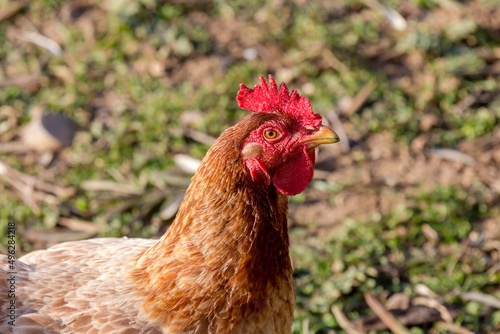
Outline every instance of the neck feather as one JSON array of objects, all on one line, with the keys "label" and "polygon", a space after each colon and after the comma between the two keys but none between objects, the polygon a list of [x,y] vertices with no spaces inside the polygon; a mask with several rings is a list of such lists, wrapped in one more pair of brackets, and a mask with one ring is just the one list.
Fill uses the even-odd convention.
[{"label": "neck feather", "polygon": [[180,331],[207,325],[211,332],[223,333],[230,330],[242,313],[257,310],[260,303],[270,297],[269,292],[282,286],[281,280],[291,281],[292,270],[288,252],[287,212],[288,198],[273,187],[260,184],[253,180],[245,168],[240,152],[240,147],[247,129],[240,124],[244,121],[225,131],[210,150],[193,178],[176,218],[167,232],[156,245],[141,255],[132,274],[138,288],[147,297],[144,307],[144,315],[172,331]]}]

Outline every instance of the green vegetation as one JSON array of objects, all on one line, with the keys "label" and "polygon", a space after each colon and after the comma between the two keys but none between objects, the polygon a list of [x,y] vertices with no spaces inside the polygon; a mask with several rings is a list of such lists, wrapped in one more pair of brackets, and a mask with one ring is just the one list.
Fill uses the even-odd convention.
[{"label": "green vegetation", "polygon": [[[367,311],[363,299],[363,292],[372,291],[379,295],[402,294],[413,298],[417,293],[417,285],[423,284],[445,300],[453,303],[452,310],[461,309],[457,322],[472,331],[490,333],[499,327],[499,312],[474,302],[464,302],[459,295],[467,291],[480,291],[484,293],[499,296],[500,273],[487,270],[495,260],[478,233],[472,233],[472,221],[482,219],[486,214],[483,203],[472,198],[462,190],[453,187],[439,188],[432,192],[410,199],[415,205],[398,205],[389,214],[370,219],[362,223],[349,220],[336,236],[327,243],[318,245],[316,239],[302,235],[303,231],[295,230],[291,240],[298,240],[292,254],[296,265],[298,296],[298,308],[296,314],[296,332],[300,332],[300,321],[308,319],[311,332],[326,333],[328,328],[336,328],[337,324],[330,310],[332,304],[339,306],[353,319],[366,316]],[[433,327],[429,325],[413,329],[411,333],[427,333]],[[465,242],[472,244],[470,249],[464,247]],[[425,231],[436,231],[435,235]]]},{"label": "green vegetation", "polygon": [[[316,111],[336,125],[344,128],[352,146],[340,154],[340,146],[322,151],[321,159],[337,161],[331,166],[322,167],[322,176],[303,194],[292,200],[291,224],[292,255],[296,271],[297,305],[294,333],[345,333],[330,308],[337,305],[350,320],[366,321],[372,312],[362,294],[369,291],[384,304],[392,296],[405,296],[412,303],[423,297],[418,287],[424,285],[437,295],[429,299],[447,307],[455,325],[480,333],[500,331],[500,310],[462,295],[474,291],[500,299],[499,239],[500,165],[500,42],[500,8],[495,0],[415,0],[263,1],[157,0],[16,1],[0,0],[0,162],[24,174],[0,174],[0,251],[4,252],[8,219],[17,222],[19,254],[57,242],[97,234],[103,236],[157,237],[168,227],[175,204],[190,178],[177,168],[172,157],[179,153],[202,159],[213,138],[247,114],[238,108],[235,99],[240,84],[255,85],[260,75],[271,74],[308,97]],[[10,144],[21,139],[21,130],[39,109],[73,118],[80,128],[72,145],[44,164],[40,153],[10,148]],[[440,319],[432,319],[408,326],[411,333],[452,333]],[[324,225],[313,215],[299,217],[294,208],[309,205],[321,201],[331,219]],[[359,204],[377,202],[352,211],[334,211],[350,200],[349,193],[360,197]],[[451,160],[438,158],[442,148],[455,150]],[[68,219],[88,222],[85,229],[68,224]],[[458,150],[476,163],[457,155]],[[385,326],[376,333],[389,333]],[[400,20],[389,8],[402,15]],[[43,187],[40,182],[58,188]]]}]

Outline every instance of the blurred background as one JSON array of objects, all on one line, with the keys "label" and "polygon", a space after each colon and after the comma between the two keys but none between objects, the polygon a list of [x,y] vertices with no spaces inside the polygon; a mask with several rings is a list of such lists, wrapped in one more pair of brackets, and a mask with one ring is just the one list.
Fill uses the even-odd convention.
[{"label": "blurred background", "polygon": [[6,253],[8,220],[16,222],[18,255],[60,242],[98,236],[160,237],[172,220],[197,164],[220,133],[248,113],[238,108],[235,99],[240,83],[253,87],[261,75],[271,74],[310,99],[315,111],[341,135],[342,143],[321,148],[313,182],[304,193],[290,199],[290,231],[297,295],[293,333],[500,333],[500,47],[500,3],[496,0],[334,0],[328,1],[284,0],[264,1],[156,0],[0,0],[0,252]]}]

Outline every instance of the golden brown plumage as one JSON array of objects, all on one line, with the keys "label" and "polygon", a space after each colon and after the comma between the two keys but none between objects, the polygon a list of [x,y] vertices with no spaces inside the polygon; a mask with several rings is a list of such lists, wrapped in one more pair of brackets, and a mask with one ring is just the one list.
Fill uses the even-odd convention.
[{"label": "golden brown plumage", "polygon": [[[144,312],[175,332],[194,326],[199,321],[211,324],[209,328],[213,333],[224,333],[233,328],[237,333],[246,327],[250,333],[271,333],[288,332],[291,325],[294,302],[292,271],[288,253],[287,214],[287,197],[271,187],[259,187],[248,176],[238,152],[245,134],[263,119],[277,117],[271,114],[250,114],[243,122],[225,132],[219,139],[229,145],[216,145],[210,150],[190,186],[176,219],[181,223],[173,225],[160,242],[140,257],[133,274],[138,283],[139,292],[148,296]],[[220,159],[224,156],[232,159]]]},{"label": "golden brown plumage", "polygon": [[[7,294],[3,285],[0,289],[0,298],[4,303],[0,312],[1,318],[0,333],[126,333],[163,333],[148,325],[147,321],[138,315],[143,298],[133,291],[127,277],[134,264],[130,260],[156,243],[154,240],[102,238],[83,241],[62,243],[44,251],[36,251],[24,256],[14,265],[17,272],[15,286],[15,326],[9,325],[6,312]],[[6,268],[6,258],[2,256],[0,274],[3,281],[5,274],[2,269]]]},{"label": "golden brown plumage", "polygon": [[[37,251],[24,256],[16,264],[16,314],[15,327],[5,322],[0,326],[0,333],[7,333],[13,329],[15,333],[290,333],[295,299],[287,227],[287,197],[284,193],[301,191],[309,182],[298,174],[298,185],[289,183],[297,169],[294,163],[302,163],[307,170],[314,165],[314,146],[337,140],[335,133],[317,122],[317,114],[314,123],[300,124],[306,116],[298,116],[278,110],[270,112],[254,112],[223,133],[207,154],[192,180],[176,218],[167,232],[159,241],[136,239],[120,239],[106,238],[64,243],[43,251]],[[0,316],[6,320],[7,286],[0,286],[0,300],[3,304]],[[0,273],[2,282],[9,277],[6,257],[1,258]]]}]

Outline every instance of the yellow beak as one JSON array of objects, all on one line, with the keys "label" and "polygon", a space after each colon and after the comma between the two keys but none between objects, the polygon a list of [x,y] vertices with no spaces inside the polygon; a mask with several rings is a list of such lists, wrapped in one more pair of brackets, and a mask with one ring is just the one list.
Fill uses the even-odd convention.
[{"label": "yellow beak", "polygon": [[333,130],[326,126],[321,125],[319,130],[312,135],[313,136],[308,137],[298,144],[307,144],[308,148],[312,148],[320,145],[325,144],[335,143],[340,141],[339,136]]}]

